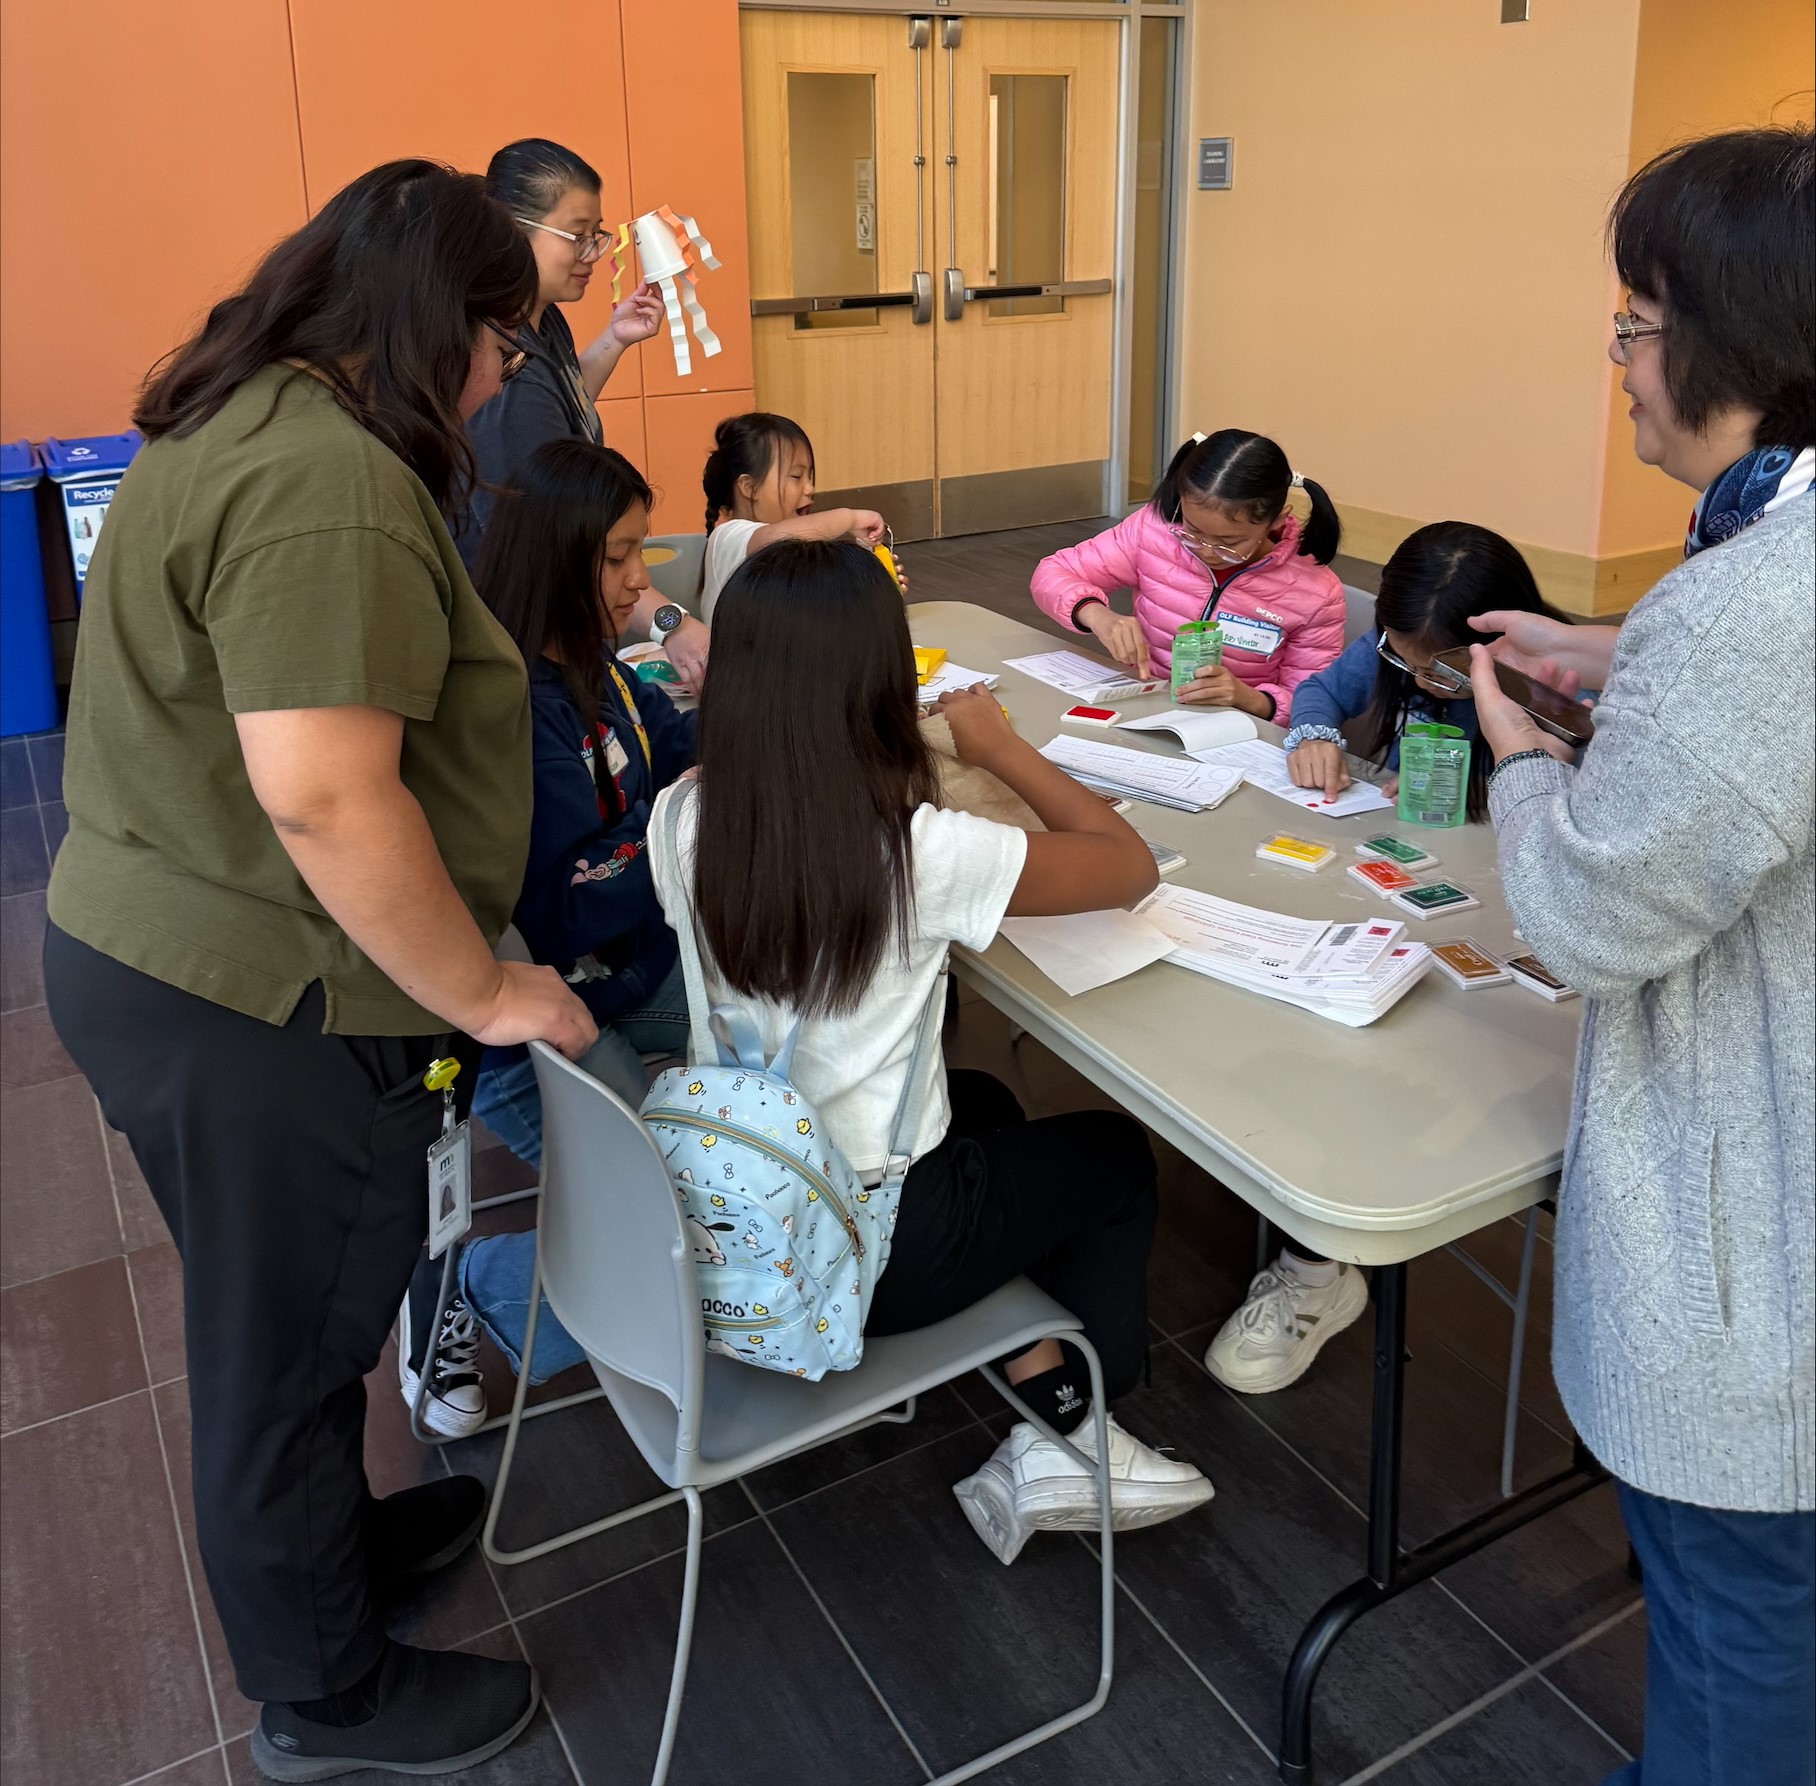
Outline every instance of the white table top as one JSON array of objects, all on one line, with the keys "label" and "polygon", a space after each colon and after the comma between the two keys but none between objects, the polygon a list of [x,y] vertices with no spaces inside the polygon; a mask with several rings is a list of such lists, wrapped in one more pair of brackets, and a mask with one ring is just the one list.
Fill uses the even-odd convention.
[{"label": "white table top", "polygon": [[[1435,969],[1374,1025],[1357,1030],[1163,962],[1074,999],[1001,937],[980,955],[954,950],[954,970],[1008,1016],[1303,1244],[1362,1265],[1405,1261],[1527,1207],[1554,1190],[1566,1129],[1581,1000],[1554,1005],[1516,985],[1463,991]],[[1344,872],[1356,841],[1389,829],[1416,839],[1440,860],[1427,877],[1453,878],[1476,894],[1481,907],[1446,919],[1408,919],[1408,935],[1425,942],[1472,935],[1492,952],[1514,952],[1513,926],[1500,897],[1493,832],[1486,824],[1426,832],[1382,810],[1341,820],[1318,816],[1245,783],[1214,811],[1192,815],[1138,802],[1128,816],[1139,831],[1189,857],[1173,883],[1295,916],[1339,920],[1400,914]],[[1170,737],[1060,726],[1069,697],[1003,664],[1003,659],[1058,648],[1049,634],[966,603],[911,605],[913,638],[972,670],[1001,672],[996,693],[1023,736],[1038,746],[1061,732],[1179,755]],[[1339,859],[1314,874],[1258,861],[1253,850],[1280,830],[1335,847]],[[1126,718],[1167,708],[1165,692],[1118,705]]]}]

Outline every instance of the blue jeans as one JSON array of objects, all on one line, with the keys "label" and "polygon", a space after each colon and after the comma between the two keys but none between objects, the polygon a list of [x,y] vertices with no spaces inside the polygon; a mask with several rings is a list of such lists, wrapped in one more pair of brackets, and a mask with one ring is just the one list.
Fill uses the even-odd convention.
[{"label": "blue jeans", "polygon": [[1756,1513],[1723,1511],[1662,1499],[1620,1483],[1617,1487],[1627,1531],[1642,1566],[1649,1630],[1642,1758],[1611,1776],[1606,1786],[1808,1786],[1816,1779],[1816,1513]]},{"label": "blue jeans", "polygon": [[[688,1042],[689,1022],[682,970],[678,962],[642,1008],[601,1025],[597,1042],[576,1064],[610,1088],[635,1110],[640,1106],[646,1090],[642,1053],[684,1053]],[[503,1068],[482,1068],[475,1089],[473,1111],[522,1161],[540,1167],[542,1150],[540,1103],[533,1063],[527,1055]]]},{"label": "blue jeans", "polygon": [[[520,1350],[526,1330],[536,1245],[534,1230],[477,1239],[465,1246],[458,1259],[457,1276],[460,1296],[509,1363],[514,1374],[521,1370]],[[585,1360],[585,1354],[558,1321],[544,1296],[540,1304],[531,1381],[537,1384]]]}]

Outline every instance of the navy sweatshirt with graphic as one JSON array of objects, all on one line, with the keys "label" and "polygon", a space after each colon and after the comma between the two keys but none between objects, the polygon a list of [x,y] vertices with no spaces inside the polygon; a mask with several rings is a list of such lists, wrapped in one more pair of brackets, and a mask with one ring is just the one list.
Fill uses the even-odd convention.
[{"label": "navy sweatshirt with graphic", "polygon": [[[572,977],[578,963],[589,975],[574,988],[602,1023],[641,1008],[676,964],[678,946],[654,892],[646,843],[649,815],[657,794],[695,762],[697,713],[680,713],[662,689],[644,682],[609,654],[597,733],[592,740],[555,664],[539,659],[531,668],[534,800],[528,865],[514,920],[535,959]],[[614,804],[594,787],[593,751],[601,751],[619,798]],[[615,667],[634,703],[630,710],[608,670]]]}]

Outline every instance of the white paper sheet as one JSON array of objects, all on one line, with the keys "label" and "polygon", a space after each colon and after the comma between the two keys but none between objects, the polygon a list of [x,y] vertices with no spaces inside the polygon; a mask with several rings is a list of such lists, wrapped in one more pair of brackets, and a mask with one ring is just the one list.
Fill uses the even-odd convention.
[{"label": "white paper sheet", "polygon": [[917,700],[922,705],[934,703],[945,693],[960,691],[981,683],[987,687],[995,687],[1001,679],[997,674],[974,671],[947,661],[922,684],[918,685]]},{"label": "white paper sheet", "polygon": [[1357,977],[1368,975],[1375,967],[1382,954],[1401,939],[1405,930],[1404,922],[1377,919],[1333,924],[1312,954],[1304,962],[1295,977],[1304,979]]},{"label": "white paper sheet", "polygon": [[1321,789],[1303,789],[1292,784],[1285,753],[1280,747],[1258,739],[1225,745],[1208,752],[1200,759],[1216,767],[1239,768],[1246,782],[1304,809],[1334,818],[1392,808],[1394,804],[1372,783],[1356,780],[1333,801],[1327,801]]},{"label": "white paper sheet", "polygon": [[1060,735],[1041,748],[1041,754],[1068,773],[1096,787],[1192,812],[1214,807],[1241,783],[1240,772],[1090,739]]},{"label": "white paper sheet", "polygon": [[1071,997],[1129,975],[1169,954],[1175,945],[1162,930],[1127,911],[1115,909],[1052,917],[1007,917],[1002,920],[1000,933]]},{"label": "white paper sheet", "polygon": [[1154,692],[1164,685],[1164,679],[1136,680],[1117,666],[1105,664],[1064,649],[1007,659],[1004,664],[1069,695],[1075,702],[1092,704]]},{"label": "white paper sheet", "polygon": [[1251,716],[1233,709],[1194,709],[1182,708],[1119,722],[1118,729],[1141,732],[1156,732],[1176,738],[1188,753],[1203,760],[1199,753],[1258,738],[1258,730]]},{"label": "white paper sheet", "polygon": [[1168,884],[1159,887],[1135,908],[1136,913],[1167,934],[1180,952],[1261,973],[1288,974],[1297,972],[1315,950],[1330,926],[1323,920],[1303,920],[1221,899],[1209,894]]}]

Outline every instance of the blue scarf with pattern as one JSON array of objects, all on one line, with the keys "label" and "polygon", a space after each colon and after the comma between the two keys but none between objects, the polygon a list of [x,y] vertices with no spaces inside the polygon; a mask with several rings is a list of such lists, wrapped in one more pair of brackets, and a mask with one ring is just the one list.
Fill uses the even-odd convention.
[{"label": "blue scarf with pattern", "polygon": [[1685,543],[1686,558],[1735,536],[1773,510],[1810,491],[1816,480],[1816,448],[1756,447],[1724,471],[1706,488],[1693,511]]}]

